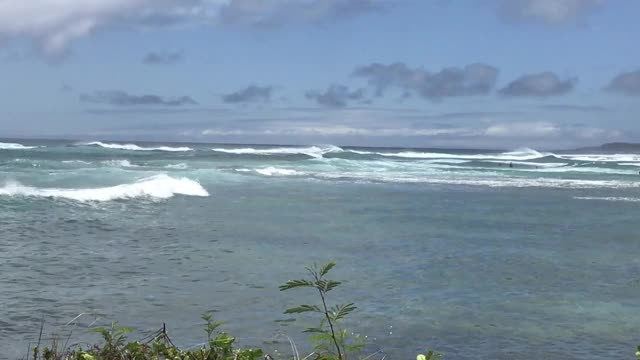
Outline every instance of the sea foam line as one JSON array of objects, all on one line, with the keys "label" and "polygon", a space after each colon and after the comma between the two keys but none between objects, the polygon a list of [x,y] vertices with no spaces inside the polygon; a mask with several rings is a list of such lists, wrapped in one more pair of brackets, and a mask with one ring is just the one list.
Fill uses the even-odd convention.
[{"label": "sea foam line", "polygon": [[[456,159],[479,160],[509,160],[513,161],[522,160],[532,160],[542,158],[549,156],[556,156],[552,153],[542,153],[535,150],[529,148],[509,152],[490,154],[456,154],[440,153],[424,152],[404,151],[393,153],[382,152],[368,153],[388,157],[394,157],[414,159]],[[353,152],[361,154],[367,154],[367,152],[358,152],[351,150]]]},{"label": "sea foam line", "polygon": [[627,202],[640,202],[640,198],[626,197],[591,197],[585,196],[581,197],[575,196],[577,197],[573,197],[573,199],[582,200],[595,200],[606,201]]},{"label": "sea foam line", "polygon": [[102,161],[102,164],[104,164],[108,166],[119,167],[127,168],[140,167],[139,165],[135,165],[130,162],[131,161],[124,159],[126,160],[110,160]]},{"label": "sea foam line", "polygon": [[156,176],[145,178],[129,184],[123,184],[110,187],[79,189],[49,188],[41,188],[26,186],[16,182],[9,182],[0,188],[0,196],[25,196],[38,197],[61,198],[85,202],[86,201],[94,201],[101,202],[122,199],[144,198],[161,199],[171,198],[175,195],[196,196],[206,197],[210,194],[196,181],[186,178],[176,178],[165,175],[156,175]]},{"label": "sea foam line", "polygon": [[316,158],[321,158],[324,154],[329,153],[344,152],[342,148],[332,145],[325,146],[295,147],[282,147],[258,149],[254,148],[214,148],[213,151],[218,152],[241,155],[290,155],[301,154]]},{"label": "sea foam line", "polygon": [[82,143],[78,145],[83,146],[96,146],[111,149],[125,150],[132,151],[157,151],[178,152],[182,152],[191,151],[194,149],[187,147],[169,147],[165,146],[157,147],[141,147],[137,145],[133,144],[123,144],[109,143],[105,143],[98,141],[93,141],[95,142]]},{"label": "sea foam line", "polygon": [[38,146],[26,146],[21,144],[15,143],[1,143],[0,141],[0,150],[26,150],[31,149],[38,148]]}]

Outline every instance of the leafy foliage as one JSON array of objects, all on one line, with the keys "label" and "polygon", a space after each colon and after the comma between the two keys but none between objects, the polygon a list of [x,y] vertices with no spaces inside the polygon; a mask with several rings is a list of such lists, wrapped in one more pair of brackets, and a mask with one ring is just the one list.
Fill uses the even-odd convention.
[{"label": "leafy foliage", "polygon": [[[126,336],[132,332],[131,328],[121,326],[114,321],[109,327],[97,327],[90,331],[102,336],[102,343],[84,349],[79,346],[68,350],[66,341],[60,350],[55,337],[50,346],[40,347],[40,340],[33,350],[31,360],[184,360],[275,360],[269,355],[264,353],[262,349],[243,349],[235,347],[236,338],[220,330],[224,323],[215,321],[211,313],[204,313],[200,318],[205,321],[204,328],[207,338],[206,344],[196,350],[181,350],[172,343],[164,327],[144,339],[148,341],[128,341]],[[319,267],[315,265],[306,268],[311,276],[309,279],[291,280],[279,287],[281,291],[299,288],[314,288],[320,297],[320,305],[311,305],[305,304],[287,309],[286,314],[301,314],[305,313],[318,314],[320,318],[319,326],[309,328],[303,331],[310,334],[309,339],[315,344],[313,353],[303,359],[326,360],[346,360],[347,355],[360,353],[366,343],[366,338],[351,335],[346,329],[339,327],[340,322],[355,310],[356,306],[352,303],[327,306],[326,294],[342,283],[324,278],[337,263],[330,262]],[[441,354],[430,351],[417,356],[417,360],[442,360]],[[293,343],[294,360],[300,359]],[[362,360],[371,359],[372,355],[361,358]],[[640,360],[640,346],[637,355]]]},{"label": "leafy foliage", "polygon": [[416,359],[419,360],[439,360],[443,358],[444,356],[443,354],[435,352],[431,350],[430,350],[425,354],[421,354],[417,355]]},{"label": "leafy foliage", "polygon": [[335,260],[319,267],[315,265],[305,268],[310,275],[309,279],[290,280],[278,288],[282,291],[298,288],[315,288],[319,294],[321,306],[305,304],[285,310],[285,314],[308,313],[306,312],[319,313],[321,317],[319,326],[307,329],[303,332],[312,333],[309,339],[317,345],[313,349],[319,352],[318,359],[331,359],[344,360],[349,352],[360,352],[364,344],[364,338],[355,337],[350,343],[348,331],[338,328],[338,322],[355,310],[356,306],[352,303],[328,306],[326,300],[327,293],[339,286],[342,282],[324,278],[336,264]]},{"label": "leafy foliage", "polygon": [[213,316],[209,313],[204,313],[201,317],[201,319],[205,320],[206,324],[205,327],[205,331],[207,334],[207,341],[211,341],[212,334],[221,326],[225,323],[223,322],[217,322],[213,321]]}]

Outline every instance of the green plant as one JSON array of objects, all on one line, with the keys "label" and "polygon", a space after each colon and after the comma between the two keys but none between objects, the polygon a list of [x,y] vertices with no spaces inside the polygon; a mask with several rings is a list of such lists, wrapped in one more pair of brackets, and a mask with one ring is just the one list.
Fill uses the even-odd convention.
[{"label": "green plant", "polygon": [[207,340],[210,341],[213,334],[218,328],[224,324],[224,322],[218,322],[213,320],[213,318],[212,314],[208,313],[204,313],[201,317],[201,319],[205,320],[206,324],[205,325],[205,331],[207,334]]},{"label": "green plant", "polygon": [[[204,330],[207,335],[207,344],[194,350],[181,350],[173,344],[163,323],[163,327],[139,341],[127,341],[127,335],[133,330],[113,322],[110,327],[99,327],[90,331],[99,334],[103,339],[103,344],[92,345],[85,350],[78,346],[67,347],[71,332],[65,342],[59,342],[58,336],[53,336],[51,343],[47,345],[41,344],[44,321],[42,322],[38,342],[33,348],[32,360],[263,360],[274,360],[270,355],[265,355],[261,349],[235,349],[236,339],[220,329],[224,322],[216,321],[210,313],[204,313],[201,318],[205,321]],[[320,301],[318,305],[302,305],[285,310],[285,314],[314,313],[320,315],[320,324],[316,327],[306,329],[305,332],[313,334],[309,337],[315,344],[314,353],[304,359],[315,356],[315,360],[346,360],[347,355],[361,351],[365,343],[363,337],[353,336],[339,324],[357,307],[352,303],[331,306],[327,304],[327,293],[341,285],[340,281],[330,280],[325,277],[337,263],[331,262],[319,267],[316,265],[306,268],[311,277],[307,279],[292,280],[279,287],[281,291],[297,288],[307,287],[315,289],[319,295]],[[417,360],[442,360],[442,354],[429,351],[417,356]],[[293,341],[289,339],[292,345],[293,359],[300,359],[297,349]],[[380,354],[382,350],[362,358],[362,360],[373,359],[375,355]],[[640,359],[640,346],[636,356]]]},{"label": "green plant", "polygon": [[[314,349],[321,352],[317,358],[328,359],[336,358],[339,360],[344,360],[349,351],[360,351],[364,345],[364,339],[358,336],[354,338],[353,342],[348,343],[349,335],[347,330],[338,328],[338,322],[342,320],[355,310],[356,306],[352,303],[331,306],[327,305],[327,293],[339,286],[342,282],[324,278],[328,273],[336,264],[335,260],[319,267],[315,265],[306,268],[311,277],[309,279],[291,280],[287,282],[279,287],[280,291],[301,288],[315,288],[320,296],[321,306],[305,304],[285,310],[285,314],[295,314],[311,312],[321,314],[320,326],[306,329],[305,332],[314,334],[309,339],[317,343]],[[331,354],[331,348],[335,349],[335,354]]]},{"label": "green plant", "polygon": [[416,359],[419,360],[439,360],[443,358],[444,356],[443,354],[435,352],[429,349],[425,356],[425,354],[421,354],[417,355]]},{"label": "green plant", "polygon": [[[116,323],[112,323],[110,328],[96,328],[91,331],[100,334],[105,342],[101,345],[96,345],[85,351],[80,348],[66,352],[57,352],[55,343],[50,347],[43,347],[41,360],[157,360],[161,359],[182,360],[260,360],[265,355],[261,349],[234,349],[235,338],[224,332],[215,332],[223,323],[214,321],[208,313],[202,316],[206,322],[205,327],[208,339],[207,346],[191,351],[185,351],[181,350],[171,343],[164,327],[151,335],[149,342],[145,343],[137,341],[126,342],[126,334],[132,332],[130,328],[120,326]],[[34,349],[34,360],[39,360],[37,345]]]},{"label": "green plant", "polygon": [[132,332],[131,328],[121,326],[116,322],[112,322],[111,327],[109,328],[99,327],[91,330],[91,332],[100,334],[102,336],[105,343],[102,349],[101,355],[106,357],[116,353],[122,349],[125,345],[126,338],[126,334]]}]

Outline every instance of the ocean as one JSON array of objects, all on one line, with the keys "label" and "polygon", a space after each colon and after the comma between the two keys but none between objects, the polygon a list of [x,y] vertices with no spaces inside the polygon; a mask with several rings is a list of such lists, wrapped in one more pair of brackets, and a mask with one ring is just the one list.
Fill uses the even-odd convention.
[{"label": "ocean", "polygon": [[287,350],[272,339],[286,333],[304,350],[307,343],[302,331],[314,321],[282,314],[287,307],[315,301],[314,293],[277,290],[284,281],[304,276],[305,265],[337,260],[331,276],[345,282],[330,294],[329,303],[355,302],[358,308],[346,323],[350,331],[370,339],[366,350],[391,359],[411,359],[429,347],[445,353],[447,359],[633,359],[640,325],[640,155],[599,152],[547,152],[524,148],[510,151],[338,147],[333,145],[283,146],[6,140],[0,143],[0,359],[14,359],[26,356],[27,346],[37,341],[42,319],[46,337],[56,334],[63,339],[73,330],[70,343],[98,340],[87,328],[116,322],[137,329],[131,339],[140,338],[165,323],[172,340],[183,347],[196,346],[206,339],[200,314],[210,310],[242,344]]}]

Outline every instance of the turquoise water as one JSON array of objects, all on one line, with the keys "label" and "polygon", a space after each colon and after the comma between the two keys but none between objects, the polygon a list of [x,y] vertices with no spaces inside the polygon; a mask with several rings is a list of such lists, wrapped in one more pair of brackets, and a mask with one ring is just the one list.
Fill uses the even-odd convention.
[{"label": "turquoise water", "polygon": [[[37,339],[41,318],[46,320],[45,332],[67,333],[74,326],[74,339],[90,341],[86,328],[115,320],[140,330],[137,337],[166,323],[174,342],[187,347],[203,341],[200,313],[212,309],[245,344],[260,344],[283,332],[303,344],[307,321],[281,322],[284,308],[314,299],[303,292],[281,293],[276,287],[284,281],[301,276],[304,265],[337,259],[334,277],[349,281],[333,294],[338,302],[354,301],[359,307],[348,327],[372,340],[369,352],[381,348],[390,359],[411,358],[428,346],[443,351],[451,359],[592,359],[633,357],[640,323],[640,248],[638,222],[640,215],[640,154],[548,153],[523,148],[513,152],[428,149],[340,148],[328,145],[308,147],[244,146],[196,144],[135,144],[3,141],[0,149],[0,359],[24,357],[28,343]],[[63,326],[80,314],[84,314],[69,326]]]}]

